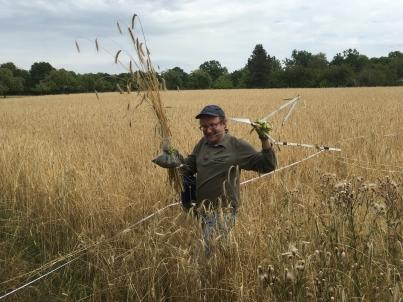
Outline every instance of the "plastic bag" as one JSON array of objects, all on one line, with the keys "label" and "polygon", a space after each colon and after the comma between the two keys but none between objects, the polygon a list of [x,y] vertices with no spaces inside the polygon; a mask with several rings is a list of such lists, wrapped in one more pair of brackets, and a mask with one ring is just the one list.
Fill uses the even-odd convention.
[{"label": "plastic bag", "polygon": [[161,154],[151,161],[161,167],[166,168],[176,168],[181,166],[183,161],[184,160],[182,155],[176,150],[163,150],[162,154]]}]

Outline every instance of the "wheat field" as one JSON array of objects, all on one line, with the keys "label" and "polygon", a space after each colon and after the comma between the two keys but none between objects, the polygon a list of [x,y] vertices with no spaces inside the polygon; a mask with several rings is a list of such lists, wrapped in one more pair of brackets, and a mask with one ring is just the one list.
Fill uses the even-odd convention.
[{"label": "wheat field", "polygon": [[[289,98],[299,94],[302,99],[285,125],[281,128],[282,114],[272,119],[274,139],[339,147],[343,152],[324,152],[305,162],[241,187],[242,203],[236,223],[227,242],[217,241],[214,255],[208,259],[203,253],[199,225],[176,204],[145,221],[138,223],[143,218],[179,200],[167,181],[166,171],[153,165],[151,161],[159,152],[160,142],[155,129],[156,120],[146,103],[136,108],[141,99],[134,94],[93,94],[29,97],[0,100],[0,296],[72,260],[69,264],[32,284],[6,297],[8,301],[402,301],[403,283],[402,197],[403,161],[403,87],[381,88],[233,90],[161,92],[172,133],[172,144],[185,155],[190,153],[202,134],[194,117],[205,104],[219,104],[229,116],[259,118],[276,109]],[[284,146],[276,149],[279,168],[301,160],[317,151],[310,149]],[[246,125],[228,122],[231,134],[245,139],[259,149],[259,139]],[[242,172],[242,181],[255,177],[256,173]]]}]

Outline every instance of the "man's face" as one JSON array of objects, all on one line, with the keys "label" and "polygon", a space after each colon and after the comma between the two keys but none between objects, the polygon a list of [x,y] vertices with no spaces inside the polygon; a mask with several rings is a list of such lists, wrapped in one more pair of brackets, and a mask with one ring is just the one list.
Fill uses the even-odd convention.
[{"label": "man's face", "polygon": [[224,137],[225,133],[226,123],[219,117],[209,117],[208,116],[200,118],[200,128],[203,132],[203,133],[206,138],[210,143],[215,144],[217,143]]}]

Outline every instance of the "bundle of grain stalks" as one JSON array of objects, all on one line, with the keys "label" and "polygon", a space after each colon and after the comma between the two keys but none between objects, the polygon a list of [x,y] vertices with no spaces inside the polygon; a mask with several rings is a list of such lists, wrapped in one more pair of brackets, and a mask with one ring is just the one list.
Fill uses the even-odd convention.
[{"label": "bundle of grain stalks", "polygon": [[[130,87],[136,87],[141,100],[137,106],[144,104],[149,104],[156,118],[155,133],[159,135],[161,144],[160,148],[166,155],[174,158],[174,160],[178,160],[178,151],[172,147],[171,140],[172,136],[165,110],[160,93],[160,89],[166,89],[165,82],[162,78],[161,83],[152,63],[144,32],[141,21],[137,14],[134,14],[131,19],[131,26],[128,27],[128,36],[134,49],[134,54],[121,49],[117,51],[114,58],[115,64],[119,64],[129,71],[130,77],[126,85],[128,94],[132,91]],[[172,167],[168,169],[168,179],[171,186],[178,192],[182,191],[182,178],[178,168]],[[119,58],[122,53],[126,54],[129,58],[129,63],[127,67]],[[117,21],[117,27],[120,34],[123,34],[120,24]],[[135,28],[136,20],[139,27],[139,34],[137,35]],[[97,51],[99,51],[99,43],[97,38],[95,41]],[[119,92],[122,93],[123,89],[118,85]],[[76,41],[78,51],[79,47]]]}]

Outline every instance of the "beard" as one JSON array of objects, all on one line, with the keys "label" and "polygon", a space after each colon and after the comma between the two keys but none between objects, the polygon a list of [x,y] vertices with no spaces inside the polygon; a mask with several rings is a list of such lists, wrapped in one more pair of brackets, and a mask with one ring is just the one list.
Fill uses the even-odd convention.
[{"label": "beard", "polygon": [[213,133],[205,134],[204,135],[208,141],[213,142],[217,142],[221,140],[224,135],[226,131],[224,130],[222,131],[218,131]]}]

